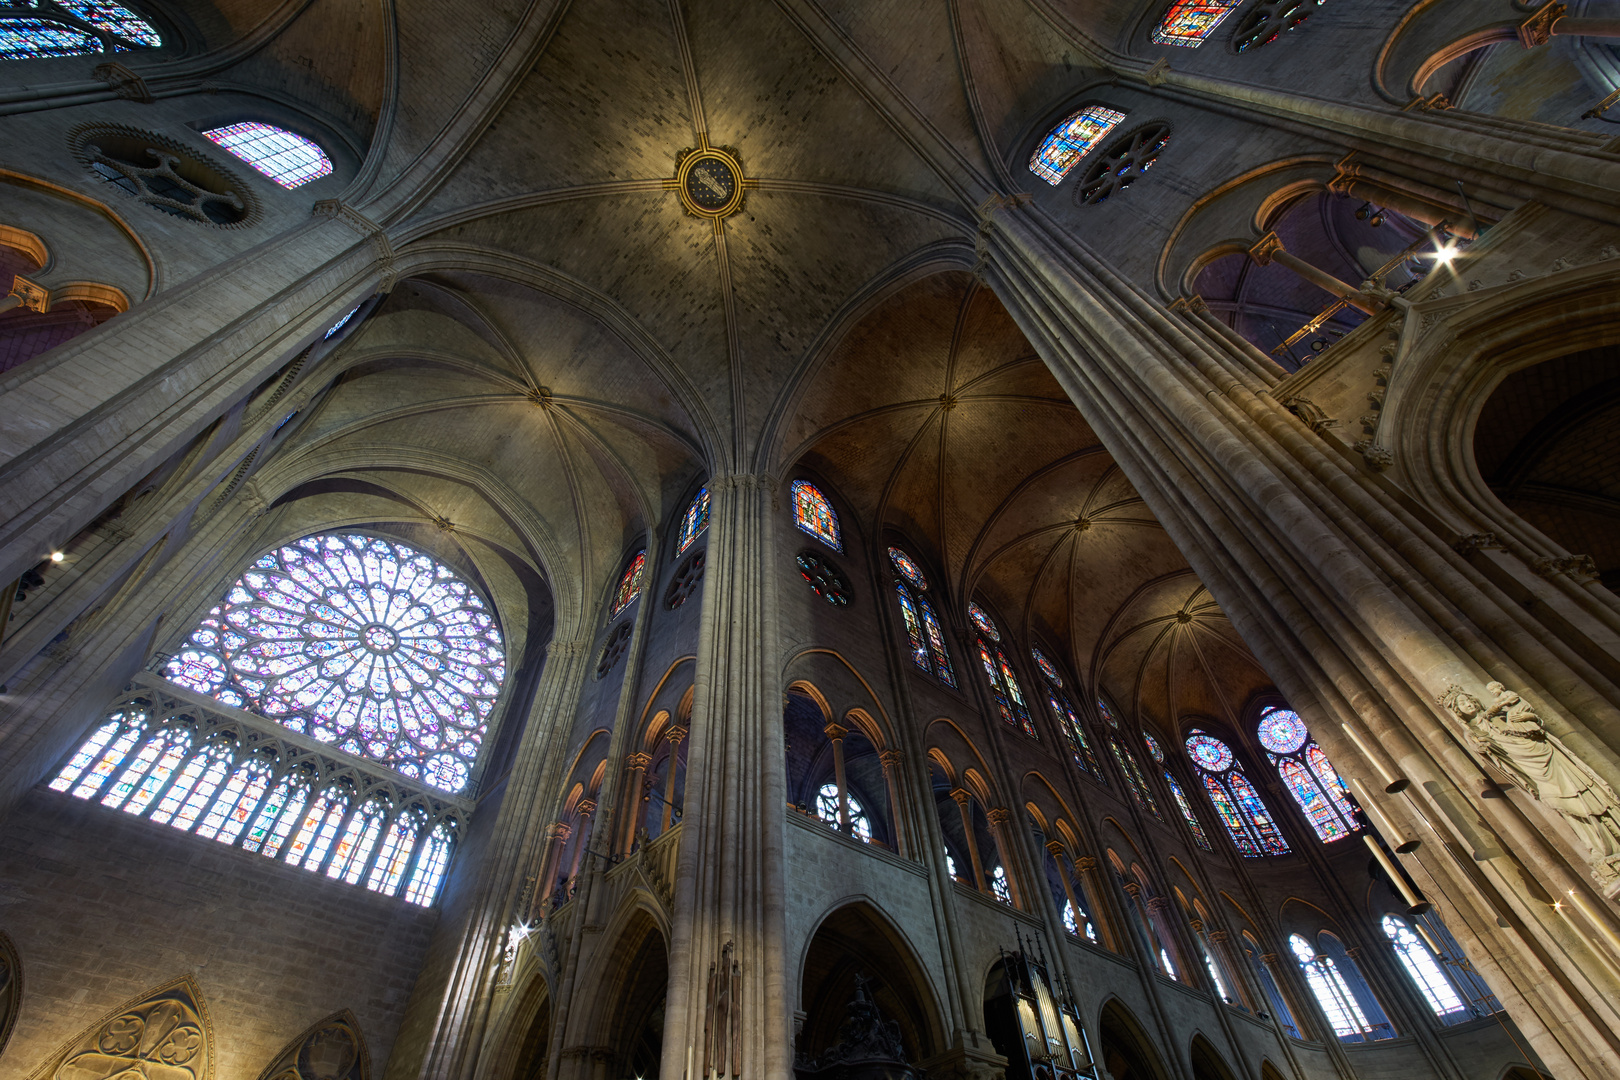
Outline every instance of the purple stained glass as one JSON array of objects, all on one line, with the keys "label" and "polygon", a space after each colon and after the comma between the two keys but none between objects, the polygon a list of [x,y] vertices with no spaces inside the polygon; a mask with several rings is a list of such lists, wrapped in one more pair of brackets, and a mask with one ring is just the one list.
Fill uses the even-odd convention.
[{"label": "purple stained glass", "polygon": [[1118,722],[1108,705],[1099,697],[1095,701],[1099,714],[1106,724],[1112,729],[1118,730]]},{"label": "purple stained glass", "polygon": [[1264,711],[1257,727],[1257,736],[1262,746],[1271,753],[1282,754],[1292,753],[1302,747],[1308,737],[1308,731],[1302,719],[1290,709],[1271,708]]},{"label": "purple stained glass", "polygon": [[333,173],[333,163],[319,145],[304,137],[275,126],[258,122],[241,122],[201,132],[203,136],[223,148],[284,188],[293,189]]},{"label": "purple stained glass", "polygon": [[928,584],[926,577],[912,558],[901,549],[892,546],[887,549],[888,555],[896,570],[914,587],[921,591],[927,590]]},{"label": "purple stained glass", "polygon": [[1006,722],[1012,724],[1017,723],[1007,696],[998,679],[996,663],[988,647],[983,640],[978,640],[977,647],[987,677],[992,687],[993,695],[1001,717]]},{"label": "purple stained glass", "polygon": [[1111,751],[1124,776],[1131,794],[1140,807],[1156,818],[1160,817],[1159,809],[1137,760],[1130,750],[1124,746],[1116,736],[1109,735],[1108,742]]},{"label": "purple stained glass", "polygon": [[1225,743],[1209,735],[1199,732],[1188,737],[1185,745],[1191,757],[1201,768],[1214,772],[1224,772],[1234,764],[1234,758],[1230,749]]},{"label": "purple stained glass", "polygon": [[997,667],[1019,725],[1026,735],[1032,738],[1039,738],[1021,691],[1021,687],[1013,670],[1004,653],[999,648],[996,652]]},{"label": "purple stained glass", "polygon": [[1073,169],[1076,163],[1125,118],[1124,113],[1101,106],[1089,106],[1069,116],[1045,137],[1035,151],[1029,163],[1030,171],[1055,186]]},{"label": "purple stained glass", "polygon": [[96,54],[103,52],[103,46],[99,38],[93,33],[49,19],[28,18],[0,20],[0,60],[34,59]]},{"label": "purple stained glass", "polygon": [[1071,752],[1076,765],[1094,778],[1104,782],[1104,778],[1081,723],[1070,702],[1058,692],[1048,690],[1048,702],[1070,744]]},{"label": "purple stained glass", "polygon": [[1326,798],[1309,776],[1303,765],[1293,758],[1283,758],[1278,763],[1279,772],[1285,784],[1319,837],[1324,842],[1332,842],[1348,835],[1348,831]]},{"label": "purple stained glass", "polygon": [[1353,828],[1359,827],[1357,821],[1359,816],[1357,809],[1351,801],[1343,781],[1330,762],[1325,754],[1314,742],[1305,749],[1306,758],[1317,778],[1321,781],[1324,791]]},{"label": "purple stained glass", "polygon": [[465,787],[505,675],[504,643],[499,628],[480,598],[448,567],[401,543],[355,534],[324,534],[305,538],[256,559],[163,670],[168,679],[227,704],[256,712],[295,730],[454,792]]},{"label": "purple stained glass", "polygon": [[1031,647],[1031,654],[1038,667],[1046,678],[1052,682],[1055,686],[1062,687],[1063,681],[1055,665],[1036,647]]},{"label": "purple stained glass", "polygon": [[1213,851],[1212,846],[1194,812],[1184,791],[1168,770],[1164,770],[1163,775],[1181,814],[1199,847],[1207,851]]},{"label": "purple stained glass", "polygon": [[1266,854],[1286,854],[1291,850],[1277,828],[1258,793],[1241,770],[1234,770],[1228,774],[1227,779],[1237,803],[1248,819]]},{"label": "purple stained glass", "polygon": [[1259,843],[1250,832],[1231,795],[1216,777],[1205,774],[1201,778],[1208,795],[1231,839],[1241,854],[1247,857],[1259,857],[1262,853]]},{"label": "purple stained glass", "polygon": [[162,46],[162,38],[152,25],[125,7],[102,0],[53,0],[61,8],[99,30],[122,38],[131,43],[151,47]]},{"label": "purple stained glass", "polygon": [[1000,632],[985,611],[977,603],[970,602],[967,607],[967,613],[975,627],[993,642],[999,642],[1001,638]]},{"label": "purple stained glass", "polygon": [[1239,5],[1240,0],[1176,0],[1166,12],[1153,32],[1152,39],[1157,44],[1193,48],[1199,47],[1213,30]]}]

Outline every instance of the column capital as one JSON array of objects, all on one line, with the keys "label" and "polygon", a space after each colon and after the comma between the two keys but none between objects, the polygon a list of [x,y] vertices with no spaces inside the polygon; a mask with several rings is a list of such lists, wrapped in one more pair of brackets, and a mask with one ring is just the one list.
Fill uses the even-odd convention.
[{"label": "column capital", "polygon": [[1279,955],[1275,952],[1261,953],[1259,959],[1268,966],[1276,966],[1280,959]]},{"label": "column capital", "polygon": [[1074,864],[1077,870],[1083,873],[1094,871],[1099,866],[1097,858],[1089,856],[1081,856],[1074,859]]},{"label": "column capital", "polygon": [[1205,928],[1202,920],[1196,918],[1188,920],[1189,927],[1196,933],[1202,934]]},{"label": "column capital", "polygon": [[546,835],[548,839],[565,840],[571,835],[572,827],[569,823],[561,821],[555,821],[546,828]]},{"label": "column capital", "polygon": [[1209,932],[1207,936],[1210,941],[1218,944],[1222,944],[1229,940],[1229,932],[1222,930],[1214,930]]},{"label": "column capital", "polygon": [[1047,851],[1055,857],[1060,858],[1066,854],[1066,848],[1062,842],[1056,840],[1052,840],[1047,842],[1045,846]]},{"label": "column capital", "polygon": [[576,809],[581,818],[587,818],[591,816],[597,807],[596,801],[591,799],[582,799],[577,805]]},{"label": "column capital", "polygon": [[949,796],[965,809],[973,798],[971,792],[964,788],[956,788],[949,792]]},{"label": "column capital", "polygon": [[878,755],[883,769],[886,773],[898,768],[904,759],[901,751],[890,749],[880,751]]},{"label": "column capital", "polygon": [[991,825],[996,826],[1002,826],[1011,822],[1012,818],[1012,814],[1009,809],[1002,807],[991,808],[987,812],[987,817]]},{"label": "column capital", "polygon": [[672,744],[677,746],[685,739],[688,734],[688,729],[680,726],[671,726],[665,730],[663,737]]},{"label": "column capital", "polygon": [[1272,260],[1273,255],[1286,250],[1282,242],[1275,232],[1271,231],[1260,238],[1252,245],[1248,253],[1255,263],[1261,266],[1269,265]]},{"label": "column capital", "polygon": [[840,741],[848,735],[850,731],[849,728],[836,722],[830,722],[824,726],[824,732],[828,738],[834,741]]},{"label": "column capital", "polygon": [[1127,894],[1134,899],[1139,899],[1142,890],[1139,883],[1127,881],[1122,884],[1122,887]]},{"label": "column capital", "polygon": [[651,763],[651,755],[643,752],[637,752],[625,756],[625,763],[627,768],[645,770]]},{"label": "column capital", "polygon": [[21,307],[39,313],[47,313],[51,306],[51,291],[46,287],[31,281],[20,275],[16,275],[9,295],[17,297]]},{"label": "column capital", "polygon": [[1162,914],[1168,911],[1170,907],[1170,901],[1164,897],[1156,896],[1149,898],[1146,902],[1148,909],[1156,914]]}]

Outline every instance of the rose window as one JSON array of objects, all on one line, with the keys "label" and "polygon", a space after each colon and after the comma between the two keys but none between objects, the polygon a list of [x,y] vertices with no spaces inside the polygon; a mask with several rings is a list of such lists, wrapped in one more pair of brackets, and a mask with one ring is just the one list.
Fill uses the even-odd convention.
[{"label": "rose window", "polygon": [[505,675],[504,643],[494,617],[472,588],[446,565],[400,543],[365,535],[310,536],[258,558],[228,591],[164,669],[166,678],[232,706],[252,711],[351,754],[384,763],[403,774],[455,793],[466,787]]}]

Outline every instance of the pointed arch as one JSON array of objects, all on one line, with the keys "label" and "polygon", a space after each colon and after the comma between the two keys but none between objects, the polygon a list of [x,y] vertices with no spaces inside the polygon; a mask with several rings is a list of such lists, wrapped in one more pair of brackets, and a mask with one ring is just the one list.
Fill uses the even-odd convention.
[{"label": "pointed arch", "polygon": [[354,1014],[349,1009],[342,1009],[319,1020],[291,1041],[259,1075],[260,1080],[369,1080],[370,1061],[368,1049]]},{"label": "pointed arch", "polygon": [[124,1002],[65,1043],[32,1074],[29,1080],[75,1080],[91,1069],[93,1075],[114,1076],[129,1072],[143,1076],[142,1065],[148,1062],[162,1063],[170,1075],[188,1080],[214,1080],[213,1028],[200,990],[189,973]]}]

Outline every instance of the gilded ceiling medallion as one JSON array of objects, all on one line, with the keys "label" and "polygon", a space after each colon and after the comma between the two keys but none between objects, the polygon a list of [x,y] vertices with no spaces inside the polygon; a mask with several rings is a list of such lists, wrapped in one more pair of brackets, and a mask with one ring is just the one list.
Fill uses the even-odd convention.
[{"label": "gilded ceiling medallion", "polygon": [[694,149],[683,150],[678,156],[675,183],[682,205],[688,213],[704,218],[724,218],[739,209],[743,199],[744,183],[742,169],[734,150],[704,145]]}]

